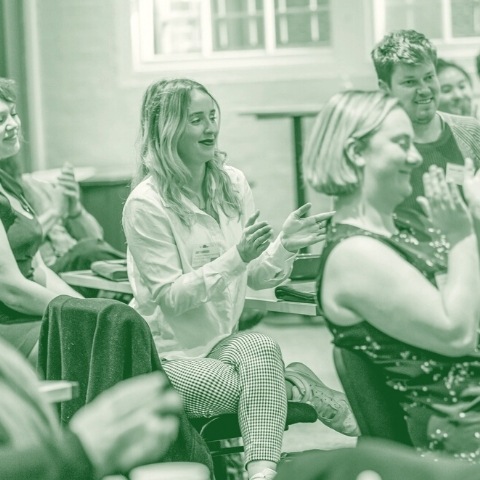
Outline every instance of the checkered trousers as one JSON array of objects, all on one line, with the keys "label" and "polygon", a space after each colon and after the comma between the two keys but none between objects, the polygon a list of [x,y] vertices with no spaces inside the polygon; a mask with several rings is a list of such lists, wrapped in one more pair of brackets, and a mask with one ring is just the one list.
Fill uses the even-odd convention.
[{"label": "checkered trousers", "polygon": [[173,385],[183,396],[185,412],[191,418],[206,417],[230,413],[238,413],[240,426],[245,449],[245,460],[247,465],[250,461],[263,460],[278,462],[280,458],[287,408],[287,401],[284,374],[284,366],[279,346],[268,336],[253,332],[233,334],[219,342],[206,358],[166,361],[163,366]]}]

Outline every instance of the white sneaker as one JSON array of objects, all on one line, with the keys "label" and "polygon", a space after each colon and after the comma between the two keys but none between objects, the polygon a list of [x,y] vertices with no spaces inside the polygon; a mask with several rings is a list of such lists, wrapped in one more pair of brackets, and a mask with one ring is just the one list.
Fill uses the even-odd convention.
[{"label": "white sneaker", "polygon": [[287,366],[285,370],[285,379],[289,381],[298,389],[297,392],[293,391],[296,397],[299,391],[302,397],[299,401],[310,404],[315,408],[319,420],[326,425],[335,430],[345,435],[352,436],[360,436],[360,431],[347,399],[344,393],[329,388],[315,375],[313,371],[303,364],[298,362],[294,362]]},{"label": "white sneaker", "polygon": [[263,471],[256,474],[251,477],[250,480],[272,480],[276,477],[277,472],[269,468],[267,468],[263,470]]}]

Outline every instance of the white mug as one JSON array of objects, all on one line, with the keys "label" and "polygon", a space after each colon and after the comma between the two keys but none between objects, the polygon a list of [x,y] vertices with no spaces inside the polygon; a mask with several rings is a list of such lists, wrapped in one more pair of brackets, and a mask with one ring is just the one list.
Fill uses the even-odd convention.
[{"label": "white mug", "polygon": [[129,475],[130,480],[210,480],[210,473],[208,468],[204,464],[185,462],[170,462],[168,463],[161,463],[142,466],[132,470]]}]

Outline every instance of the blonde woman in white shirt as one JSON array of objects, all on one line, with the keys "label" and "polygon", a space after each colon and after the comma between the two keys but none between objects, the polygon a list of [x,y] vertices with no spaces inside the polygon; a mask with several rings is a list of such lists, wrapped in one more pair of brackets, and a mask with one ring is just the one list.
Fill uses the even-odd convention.
[{"label": "blonde woman in white shirt", "polygon": [[134,188],[125,204],[123,221],[128,247],[128,273],[134,296],[132,305],[149,323],[166,372],[175,387],[183,396],[187,413],[191,418],[238,412],[245,448],[246,468],[251,479],[273,479],[280,456],[288,399],[310,402],[316,408],[320,421],[347,435],[357,435],[358,431],[344,394],[329,389],[305,365],[294,363],[285,370],[279,346],[267,336],[257,333],[238,333],[238,320],[243,308],[247,284],[254,289],[274,287],[288,277],[297,251],[322,240],[325,233],[325,220],[331,214],[322,214],[303,218],[310,208],[308,204],[289,215],[278,237],[271,242],[272,230],[266,221],[258,221],[259,212],[255,210],[252,194],[244,175],[238,170],[225,164],[225,156],[217,148],[219,105],[202,85],[187,79],[160,80],[148,88],[143,98],[139,144],[140,160]]}]

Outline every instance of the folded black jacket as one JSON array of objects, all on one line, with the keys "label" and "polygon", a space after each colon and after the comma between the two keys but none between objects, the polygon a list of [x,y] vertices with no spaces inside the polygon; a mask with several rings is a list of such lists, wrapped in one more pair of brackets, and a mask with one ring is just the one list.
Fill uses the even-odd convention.
[{"label": "folded black jacket", "polygon": [[[84,405],[90,402],[99,394],[122,380],[154,371],[163,371],[149,326],[139,314],[127,305],[111,299],[80,299],[62,295],[51,301],[44,315],[42,323],[39,346],[38,373],[47,380],[64,380],[77,381],[79,385],[79,394],[77,398],[60,404],[58,408],[61,422],[66,425],[75,413]],[[213,470],[211,457],[206,444],[187,419],[185,414],[180,417],[180,429],[178,438],[162,461],[189,461],[203,463]]]}]

